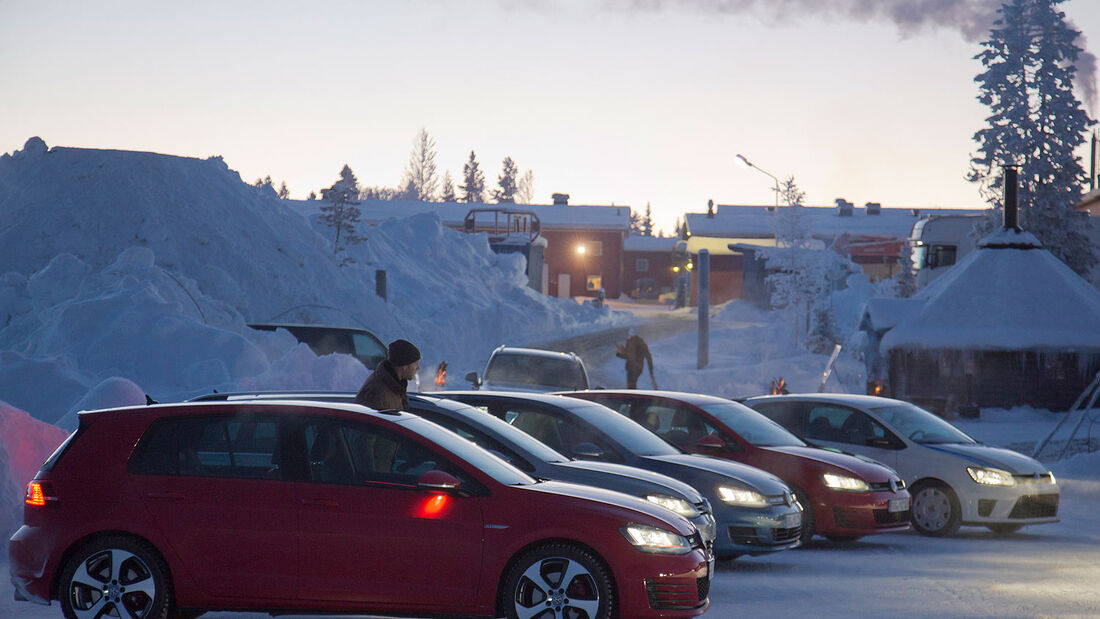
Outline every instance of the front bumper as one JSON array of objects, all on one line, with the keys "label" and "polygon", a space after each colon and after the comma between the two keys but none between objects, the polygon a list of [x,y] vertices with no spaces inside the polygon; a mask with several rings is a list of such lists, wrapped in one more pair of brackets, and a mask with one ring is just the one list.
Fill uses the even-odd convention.
[{"label": "front bumper", "polygon": [[899,532],[908,530],[911,511],[911,499],[908,491],[848,492],[825,490],[819,495],[825,497],[825,501],[814,506],[816,533],[828,536],[862,536],[874,534]]},{"label": "front bumper", "polygon": [[706,550],[696,549],[684,555],[672,555],[660,557],[656,571],[654,561],[634,562],[623,565],[624,573],[618,574],[620,599],[619,616],[645,618],[682,618],[698,616],[708,609],[711,574]]},{"label": "front bumper", "polygon": [[738,507],[722,504],[714,507],[718,528],[718,534],[714,543],[714,554],[720,559],[727,559],[746,554],[753,555],[765,554],[795,548],[799,543],[802,524],[802,511],[796,502],[792,505],[777,505],[764,508],[752,508]]},{"label": "front bumper", "polygon": [[1060,491],[1057,484],[1046,482],[1019,482],[1014,486],[1009,487],[989,486],[981,486],[971,483],[968,493],[959,495],[963,523],[973,525],[1000,524],[1011,524],[1026,525],[1059,522],[1057,515],[1060,501]]}]

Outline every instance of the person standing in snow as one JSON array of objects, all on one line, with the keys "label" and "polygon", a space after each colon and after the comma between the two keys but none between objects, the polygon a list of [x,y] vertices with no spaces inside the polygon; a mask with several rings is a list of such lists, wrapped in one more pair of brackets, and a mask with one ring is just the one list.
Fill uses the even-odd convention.
[{"label": "person standing in snow", "polygon": [[418,370],[421,354],[417,347],[407,340],[399,339],[389,343],[387,359],[382,361],[367,378],[356,395],[355,402],[378,410],[390,409],[399,410],[408,410],[407,384],[409,380],[415,378]]},{"label": "person standing in snow", "polygon": [[627,389],[637,389],[637,380],[644,368],[646,362],[648,362],[651,379],[654,389],[658,389],[654,373],[652,356],[645,341],[639,336],[637,327],[632,327],[629,332],[629,336],[624,345],[616,344],[617,356],[626,360],[625,367],[627,378]]}]

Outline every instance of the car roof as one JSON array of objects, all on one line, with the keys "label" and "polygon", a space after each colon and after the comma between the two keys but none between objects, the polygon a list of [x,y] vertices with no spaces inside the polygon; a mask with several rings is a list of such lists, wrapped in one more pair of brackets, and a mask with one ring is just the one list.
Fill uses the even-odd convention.
[{"label": "car roof", "polygon": [[563,358],[580,360],[579,356],[572,352],[565,352],[531,348],[505,346],[501,346],[494,350],[493,355],[502,354],[518,354],[534,356],[539,356],[551,358]]},{"label": "car roof", "polygon": [[595,403],[586,400],[560,395],[538,392],[528,392],[481,390],[447,390],[439,392],[431,392],[423,395],[431,395],[435,397],[446,398],[453,396],[465,396],[519,399],[540,402],[555,406],[566,408],[574,408],[580,406],[590,406]]},{"label": "car roof", "polygon": [[191,413],[214,412],[221,408],[232,408],[239,411],[240,407],[262,409],[266,412],[272,412],[272,407],[284,406],[293,408],[295,413],[300,413],[304,409],[315,409],[319,412],[333,411],[353,413],[387,420],[392,422],[417,417],[414,415],[399,411],[375,411],[367,407],[353,403],[275,397],[269,398],[256,397],[255,399],[236,399],[161,403],[81,411],[77,414],[84,416],[98,416],[104,414],[123,414],[129,412],[143,412],[154,411],[169,416],[183,415]]},{"label": "car roof", "polygon": [[657,390],[619,389],[609,390],[589,390],[585,392],[555,392],[560,395],[569,396],[573,393],[581,394],[590,393],[595,396],[606,394],[618,396],[639,396],[647,398],[661,398],[677,400],[700,406],[711,404],[718,404],[739,403],[732,399],[705,394],[685,392]]},{"label": "car roof", "polygon": [[901,400],[870,395],[860,394],[826,393],[802,393],[800,394],[765,395],[747,398],[746,403],[754,401],[772,401],[781,400],[804,401],[816,401],[838,403],[868,407],[876,407],[908,404]]}]

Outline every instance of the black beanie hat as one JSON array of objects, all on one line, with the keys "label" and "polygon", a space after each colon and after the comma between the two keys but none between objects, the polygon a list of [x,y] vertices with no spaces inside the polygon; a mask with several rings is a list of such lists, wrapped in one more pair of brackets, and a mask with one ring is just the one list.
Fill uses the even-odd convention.
[{"label": "black beanie hat", "polygon": [[388,359],[393,367],[398,367],[411,364],[421,359],[421,354],[418,348],[409,341],[403,339],[399,339],[390,343],[388,349]]}]

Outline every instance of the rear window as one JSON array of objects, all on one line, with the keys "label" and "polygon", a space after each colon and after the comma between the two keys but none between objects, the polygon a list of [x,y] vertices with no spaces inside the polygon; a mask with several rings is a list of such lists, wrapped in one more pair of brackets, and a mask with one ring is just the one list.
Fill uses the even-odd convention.
[{"label": "rear window", "polygon": [[493,356],[486,371],[484,381],[497,384],[533,385],[553,390],[570,390],[587,389],[588,385],[583,367],[578,361],[572,358],[517,354],[504,352]]},{"label": "rear window", "polygon": [[252,479],[279,479],[283,477],[276,454],[279,441],[280,424],[276,419],[252,415],[208,415],[165,419],[153,424],[142,439],[130,460],[129,469],[132,474],[243,478]]}]

